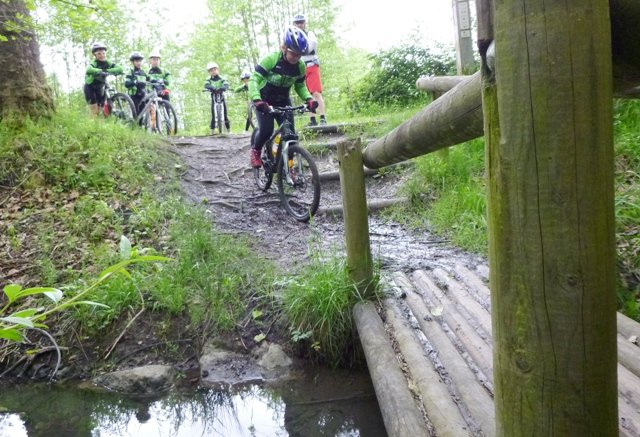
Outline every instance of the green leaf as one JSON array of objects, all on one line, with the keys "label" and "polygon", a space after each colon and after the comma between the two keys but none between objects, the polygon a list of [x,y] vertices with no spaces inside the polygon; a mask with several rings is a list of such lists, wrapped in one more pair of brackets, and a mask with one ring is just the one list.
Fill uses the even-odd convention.
[{"label": "green leaf", "polygon": [[54,302],[58,302],[61,298],[62,300],[63,292],[60,290],[55,288],[49,287],[33,287],[35,288],[30,288],[22,290],[18,295],[17,298],[21,298],[29,295],[42,294],[46,296]]},{"label": "green leaf", "polygon": [[91,301],[78,301],[73,303],[75,304],[73,305],[79,305],[81,304],[86,305],[99,307],[106,308],[110,308],[108,305],[97,302]]},{"label": "green leaf", "polygon": [[10,315],[13,317],[21,317],[25,318],[32,317],[38,312],[38,309],[32,308],[27,308],[29,309],[21,310]]},{"label": "green leaf", "polygon": [[262,333],[260,333],[254,337],[254,341],[256,341],[258,343],[262,342],[266,337],[266,335]]},{"label": "green leaf", "polygon": [[22,290],[22,286],[18,284],[11,284],[4,287],[3,290],[5,294],[9,300],[9,303],[12,303],[18,297],[21,290]]},{"label": "green leaf", "polygon": [[263,314],[262,311],[258,310],[253,310],[252,313],[252,318],[255,320],[259,319]]},{"label": "green leaf", "polygon": [[130,240],[126,237],[127,236],[122,235],[120,241],[120,255],[121,259],[126,260],[131,259],[132,247]]},{"label": "green leaf", "polygon": [[30,318],[16,317],[12,316],[8,316],[6,317],[0,317],[0,321],[10,324],[22,326],[31,328],[32,326],[33,328],[33,323],[31,319]]},{"label": "green leaf", "polygon": [[0,338],[2,338],[17,342],[22,342],[23,338],[21,334],[17,329],[13,328],[10,328],[6,329],[0,329]]}]

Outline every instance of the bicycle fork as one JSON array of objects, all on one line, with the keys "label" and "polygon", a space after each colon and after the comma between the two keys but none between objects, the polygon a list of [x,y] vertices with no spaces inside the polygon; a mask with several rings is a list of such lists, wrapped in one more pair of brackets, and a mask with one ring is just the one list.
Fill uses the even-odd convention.
[{"label": "bicycle fork", "polygon": [[281,153],[282,158],[283,162],[283,167],[285,175],[285,178],[288,183],[292,185],[295,183],[291,176],[291,170],[293,167],[294,163],[293,159],[290,159],[288,151],[289,147],[291,144],[295,145],[296,141],[292,140],[289,140],[284,142]]}]

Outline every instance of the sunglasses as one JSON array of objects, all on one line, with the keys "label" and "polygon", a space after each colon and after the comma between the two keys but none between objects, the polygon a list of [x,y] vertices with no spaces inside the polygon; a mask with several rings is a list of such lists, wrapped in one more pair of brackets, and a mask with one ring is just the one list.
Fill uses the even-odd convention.
[{"label": "sunglasses", "polygon": [[302,54],[294,51],[288,48],[285,50],[293,57],[297,57],[299,58],[303,55]]}]

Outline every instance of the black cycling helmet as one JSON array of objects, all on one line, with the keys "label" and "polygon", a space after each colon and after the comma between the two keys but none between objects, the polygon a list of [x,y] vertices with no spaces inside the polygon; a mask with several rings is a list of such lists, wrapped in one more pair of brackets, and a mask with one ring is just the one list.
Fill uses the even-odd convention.
[{"label": "black cycling helmet", "polygon": [[132,52],[129,59],[130,61],[139,60],[143,60],[144,58],[144,56],[139,52],[135,51],[133,52]]},{"label": "black cycling helmet", "polygon": [[289,26],[285,31],[283,35],[283,45],[292,51],[297,54],[303,55],[307,52],[308,48],[308,40],[305,32],[302,30],[294,26]]},{"label": "black cycling helmet", "polygon": [[99,50],[105,50],[106,52],[107,48],[106,45],[102,42],[95,42],[91,47],[91,52],[92,54]]}]

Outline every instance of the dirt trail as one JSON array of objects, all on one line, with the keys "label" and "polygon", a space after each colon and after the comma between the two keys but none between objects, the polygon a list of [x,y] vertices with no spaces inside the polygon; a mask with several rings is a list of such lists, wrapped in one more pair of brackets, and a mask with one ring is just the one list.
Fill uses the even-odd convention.
[{"label": "dirt trail", "polygon": [[[256,187],[251,169],[248,164],[250,134],[174,138],[174,151],[180,155],[186,167],[182,177],[185,191],[194,202],[204,204],[212,220],[220,230],[227,233],[252,234],[264,253],[284,267],[291,268],[307,259],[311,239],[325,249],[342,249],[344,239],[342,218],[329,215],[317,215],[310,224],[300,223],[288,216],[280,204],[276,184],[267,192],[263,192]],[[408,231],[397,224],[382,220],[372,214],[370,221],[371,245],[374,257],[380,260],[385,270],[392,271],[397,270],[408,271],[420,268],[450,267],[459,262],[473,267],[484,262],[480,259],[448,246],[446,242],[427,233],[416,233]],[[367,200],[396,198],[403,176],[403,172],[389,172],[367,178]],[[327,146],[312,148],[322,151],[314,154],[320,173],[337,171],[338,167],[334,144],[344,138],[340,133],[329,136],[320,135],[304,143],[323,144]],[[320,208],[341,204],[340,186],[338,179],[322,182]]]}]

